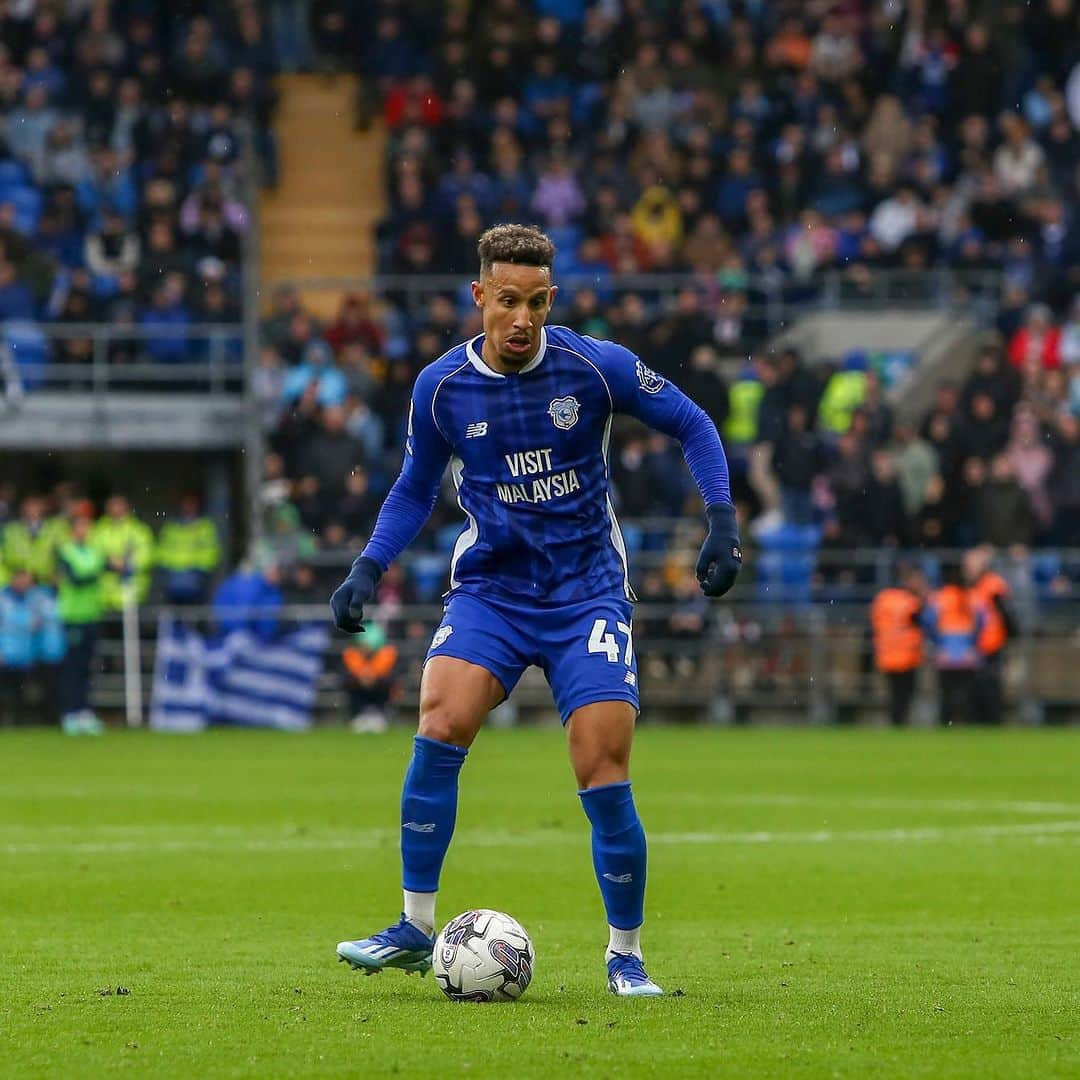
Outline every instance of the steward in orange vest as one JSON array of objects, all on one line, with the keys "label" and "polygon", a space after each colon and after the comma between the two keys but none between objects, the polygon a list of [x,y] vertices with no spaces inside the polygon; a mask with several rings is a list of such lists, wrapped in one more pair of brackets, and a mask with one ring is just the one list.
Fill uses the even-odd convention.
[{"label": "steward in orange vest", "polygon": [[903,565],[898,571],[898,584],[881,591],[872,602],[870,616],[873,639],[875,665],[885,676],[888,688],[890,721],[895,727],[907,723],[916,688],[917,672],[922,662],[924,637],[921,622],[924,607],[925,581],[919,569]]},{"label": "steward in orange vest", "polygon": [[387,726],[386,709],[396,688],[397,649],[386,641],[385,631],[377,624],[369,623],[364,633],[355,635],[353,644],[345,648],[342,655],[345,672],[345,683],[353,719],[351,725],[354,731],[369,733],[384,731]]},{"label": "steward in orange vest", "polygon": [[981,545],[964,553],[964,577],[972,594],[985,610],[986,621],[976,643],[983,661],[975,680],[974,692],[977,717],[981,723],[996,724],[1001,723],[1004,706],[1002,671],[1005,647],[1017,630],[1017,622],[1009,600],[1011,590],[1006,580],[990,568],[994,553],[990,545]]},{"label": "steward in orange vest", "polygon": [[977,642],[987,622],[983,606],[964,584],[960,568],[955,565],[946,565],[942,572],[942,586],[930,595],[924,620],[929,638],[935,646],[935,665],[938,671],[940,701],[939,720],[943,725],[955,721],[972,722],[977,720],[974,692],[975,676],[983,662]]}]

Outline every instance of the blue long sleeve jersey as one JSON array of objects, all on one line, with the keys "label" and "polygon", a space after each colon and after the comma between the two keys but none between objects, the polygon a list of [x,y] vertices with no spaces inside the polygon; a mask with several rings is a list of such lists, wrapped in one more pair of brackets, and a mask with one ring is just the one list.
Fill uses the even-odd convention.
[{"label": "blue long sleeve jersey", "polygon": [[538,354],[516,375],[495,372],[482,358],[483,335],[459,345],[422,370],[414,384],[403,467],[385,501],[364,553],[385,569],[415,537],[432,512],[448,462],[466,522],[451,554],[450,589],[545,604],[560,604],[613,595],[631,598],[625,544],[610,500],[608,452],[612,417],[624,413],[679,441],[688,466],[708,506],[731,502],[727,462],[715,425],[698,406],[624,347],[553,325],[542,330]]}]

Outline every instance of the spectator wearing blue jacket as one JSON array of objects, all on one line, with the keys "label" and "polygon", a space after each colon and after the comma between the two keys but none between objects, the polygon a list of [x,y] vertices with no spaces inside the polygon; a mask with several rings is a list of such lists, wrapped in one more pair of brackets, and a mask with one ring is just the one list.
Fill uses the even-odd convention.
[{"label": "spectator wearing blue jacket", "polygon": [[[183,302],[183,282],[179,275],[169,275],[165,282],[153,294],[151,307],[142,313],[138,322],[150,331],[154,331],[175,328],[179,330],[190,325],[191,318]],[[161,363],[182,363],[189,358],[189,342],[185,335],[179,333],[148,337],[145,343],[146,350],[152,360]]]},{"label": "spectator wearing blue jacket", "polygon": [[316,402],[321,407],[343,406],[348,393],[347,377],[333,364],[333,355],[329,346],[323,340],[313,340],[305,348],[301,363],[287,373],[283,384],[281,401],[284,406],[291,406],[302,398],[313,383],[316,387]]},{"label": "spectator wearing blue jacket", "polygon": [[94,151],[91,173],[76,186],[76,199],[80,210],[86,218],[93,219],[104,214],[115,214],[130,222],[135,217],[139,204],[138,194],[132,172],[116,151],[108,147],[101,147]]},{"label": "spectator wearing blue jacket", "polygon": [[267,643],[276,637],[279,623],[279,612],[283,599],[280,587],[280,575],[276,566],[268,565],[260,569],[248,563],[240,566],[220,584],[213,597],[212,606],[215,621],[220,632],[226,634],[241,630],[249,631]]},{"label": "spectator wearing blue jacket", "polygon": [[28,287],[19,280],[15,266],[0,254],[0,322],[16,320],[32,320],[34,316],[34,307],[32,295]]},{"label": "spectator wearing blue jacket", "polygon": [[23,104],[11,110],[8,116],[5,131],[5,139],[12,155],[25,163],[33,161],[43,152],[49,132],[60,118],[59,112],[50,106],[48,90],[41,84],[30,88],[25,92]]},{"label": "spectator wearing blue jacket", "polygon": [[7,723],[13,722],[25,690],[42,664],[55,664],[63,657],[65,648],[64,632],[56,610],[55,598],[50,589],[35,586],[33,577],[28,570],[16,570],[6,588],[0,591],[0,722]]}]

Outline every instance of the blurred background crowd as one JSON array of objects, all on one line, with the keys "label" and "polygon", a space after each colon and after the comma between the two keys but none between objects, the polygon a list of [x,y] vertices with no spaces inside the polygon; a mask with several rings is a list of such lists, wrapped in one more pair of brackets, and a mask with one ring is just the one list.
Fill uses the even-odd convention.
[{"label": "blurred background crowd", "polygon": [[[141,598],[205,600],[233,568],[259,602],[322,601],[365,538],[399,465],[411,386],[417,370],[481,328],[467,292],[479,232],[498,220],[536,221],[555,238],[560,291],[552,320],[626,345],[701,403],[723,433],[749,556],[743,596],[761,601],[857,600],[884,582],[879,553],[908,551],[937,584],[938,550],[988,544],[1025,563],[1045,601],[1077,595],[1080,565],[1059,553],[1080,546],[1080,34],[1076,0],[807,0],[493,0],[486,4],[408,0],[189,0],[179,5],[126,0],[12,1],[0,8],[0,354],[0,382],[27,392],[91,367],[94,325],[109,325],[108,365],[203,365],[212,359],[209,329],[220,328],[226,359],[240,359],[256,180],[271,188],[280,174],[274,123],[279,71],[356,74],[356,128],[384,130],[387,213],[375,232],[377,287],[344,291],[329,317],[288,284],[262,293],[248,389],[264,444],[254,548],[236,521],[225,531],[177,487],[132,513],[121,476],[88,502],[86,484],[0,483],[0,573],[9,591],[59,588],[63,621],[64,550],[79,529],[102,556],[101,605],[122,580]],[[694,590],[691,558],[700,537],[698,498],[673,444],[626,421],[612,435],[612,480],[641,598],[676,604],[659,629],[671,636],[699,636],[711,615]],[[812,360],[776,335],[823,296],[870,297],[887,274],[897,302],[969,306],[985,327],[975,369],[953,376],[945,364],[925,413],[897,415],[894,390],[916,357],[863,350]],[[384,607],[437,600],[460,517],[448,489],[410,558],[383,579]]]},{"label": "blurred background crowd", "polygon": [[[557,239],[562,289],[553,318],[586,333],[618,339],[693,395],[721,427],[732,461],[737,497],[763,537],[785,524],[810,527],[809,546],[1070,545],[1080,535],[1080,234],[1075,212],[1080,148],[1066,93],[1079,91],[1075,4],[787,4],[649,5],[501,0],[483,9],[329,5],[362,48],[334,47],[330,60],[360,70],[368,107],[380,109],[389,131],[387,170],[391,209],[379,230],[380,266],[386,275],[457,273],[463,280],[428,295],[387,286],[385,296],[345,295],[337,318],[320,323],[288,287],[277,293],[263,331],[257,393],[273,451],[266,464],[273,514],[294,518],[325,547],[360,541],[396,469],[409,388],[416,370],[480,328],[464,284],[475,271],[475,238],[494,220],[535,219]],[[997,317],[973,375],[956,383],[944,377],[926,417],[897,424],[885,399],[891,358],[858,352],[808,367],[795,352],[765,353],[761,310],[771,295],[811,297],[831,269],[856,293],[872,269],[942,267],[963,271],[993,271]],[[628,426],[615,434],[613,468],[619,511],[628,518],[675,517],[695,508],[693,492],[671,445]],[[446,547],[447,499],[428,530],[432,545]],[[684,274],[682,288],[664,290],[640,274]],[[928,288],[929,275],[912,274],[904,291]]]},{"label": "blurred background crowd", "polygon": [[[164,5],[99,1],[90,3],[7,3],[0,12],[0,319],[27,389],[47,381],[56,364],[88,365],[92,338],[77,331],[100,321],[146,331],[110,345],[110,360],[117,364],[141,359],[166,365],[207,359],[206,339],[188,342],[174,329],[239,322],[242,255],[249,218],[241,181],[240,130],[251,129],[266,182],[275,182],[276,151],[271,124],[275,98],[272,82],[277,66],[257,3],[214,6],[213,19],[193,4],[189,19],[171,17]],[[72,324],[71,335],[47,341],[36,328],[40,322]]]}]

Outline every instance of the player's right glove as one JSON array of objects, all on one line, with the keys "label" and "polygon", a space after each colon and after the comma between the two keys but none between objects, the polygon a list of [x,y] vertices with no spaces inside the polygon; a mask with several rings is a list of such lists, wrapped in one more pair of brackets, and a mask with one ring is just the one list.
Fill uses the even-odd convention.
[{"label": "player's right glove", "polygon": [[355,560],[347,577],[331,596],[330,604],[336,629],[348,633],[365,632],[362,624],[363,608],[373,597],[378,583],[382,575],[382,571],[377,562],[369,557],[361,556]]},{"label": "player's right glove", "polygon": [[718,504],[708,508],[706,514],[709,525],[709,530],[696,565],[696,575],[703,593],[709,597],[720,597],[730,590],[734,584],[742,564],[742,554],[734,506],[726,504]]}]

